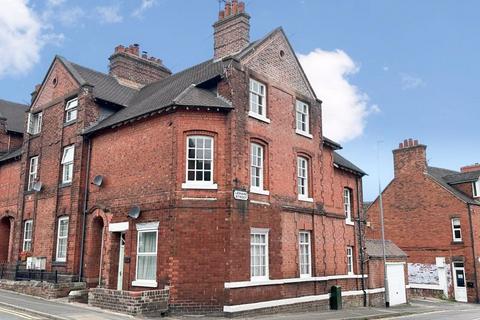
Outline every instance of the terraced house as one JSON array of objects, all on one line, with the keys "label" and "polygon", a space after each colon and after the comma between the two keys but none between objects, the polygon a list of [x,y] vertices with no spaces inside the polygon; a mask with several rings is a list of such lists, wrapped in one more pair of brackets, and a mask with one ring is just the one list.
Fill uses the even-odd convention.
[{"label": "terraced house", "polygon": [[[409,257],[408,273],[410,286],[416,293],[448,297],[464,302],[479,302],[479,287],[480,219],[480,164],[465,166],[458,171],[430,166],[427,162],[426,146],[421,144],[416,140],[408,139],[403,142],[393,151],[395,177],[383,191],[383,203],[385,220],[385,236],[399,246]],[[371,223],[367,231],[367,237],[379,239],[381,232],[379,199],[377,199],[367,210],[368,219]]]},{"label": "terraced house", "polygon": [[[342,285],[347,302],[361,304],[363,297],[381,301],[382,283],[368,283],[363,279],[359,240],[363,234],[357,220],[362,217],[362,177],[365,173],[338,153],[342,146],[322,136],[321,103],[308,81],[283,30],[279,28],[251,43],[249,36],[250,22],[243,3],[228,0],[214,27],[214,50],[212,59],[174,74],[159,59],[142,54],[138,45],[118,46],[110,58],[109,75],[76,64],[60,56],[55,57],[41,85],[37,88],[25,122],[25,137],[22,148],[10,157],[18,169],[19,194],[16,205],[0,211],[0,218],[10,221],[10,232],[0,234],[1,242],[11,244],[1,253],[13,263],[22,252],[43,261],[46,269],[79,276],[88,286],[127,291],[169,290],[169,306],[173,310],[236,312],[283,306],[326,306],[331,285]],[[0,160],[1,171],[11,162]]]}]

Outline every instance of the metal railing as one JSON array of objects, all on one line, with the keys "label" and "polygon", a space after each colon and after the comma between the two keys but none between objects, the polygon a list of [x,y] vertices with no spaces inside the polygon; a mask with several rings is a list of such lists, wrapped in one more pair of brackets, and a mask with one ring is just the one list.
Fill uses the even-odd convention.
[{"label": "metal railing", "polygon": [[58,283],[58,273],[56,270],[52,272],[48,272],[43,270],[38,270],[26,269],[17,264],[17,265],[8,264],[4,263],[0,263],[0,279],[5,279],[17,281],[28,281],[33,280],[43,282]]}]

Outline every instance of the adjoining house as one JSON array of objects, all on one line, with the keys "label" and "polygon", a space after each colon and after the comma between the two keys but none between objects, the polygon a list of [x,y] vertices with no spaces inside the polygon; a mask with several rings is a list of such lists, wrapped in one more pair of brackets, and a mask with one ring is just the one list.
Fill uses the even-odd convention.
[{"label": "adjoining house", "polygon": [[[478,190],[480,190],[480,164],[463,167],[458,171],[428,166],[425,145],[419,144],[417,140],[408,139],[399,144],[399,148],[393,151],[394,161],[394,178],[382,192],[384,209],[385,237],[395,242],[408,256],[408,264],[409,282],[412,294],[431,295],[451,297],[458,301],[479,302],[479,278],[478,280],[480,246],[480,201]],[[368,238],[380,239],[381,233],[379,203],[378,199],[368,208],[367,216],[370,226],[366,231]]]},{"label": "adjoining house", "polygon": [[383,294],[383,281],[367,281],[361,239],[363,239],[362,178],[365,173],[338,153],[342,146],[322,136],[321,103],[309,83],[283,30],[279,27],[259,40],[251,42],[249,36],[250,23],[243,2],[227,1],[214,26],[214,50],[212,59],[174,74],[159,59],[140,53],[140,45],[118,46],[110,58],[110,74],[103,74],[56,55],[42,82],[33,95],[22,151],[17,162],[21,172],[17,175],[18,207],[7,209],[0,207],[0,219],[8,216],[13,226],[9,232],[0,234],[3,252],[11,263],[28,256],[47,270],[78,277],[91,288],[90,303],[135,314],[152,309],[125,305],[144,294],[168,301],[170,310],[194,312],[247,312],[267,308],[328,308],[329,290],[333,284],[343,287],[345,304],[360,304],[364,301],[381,302]]}]

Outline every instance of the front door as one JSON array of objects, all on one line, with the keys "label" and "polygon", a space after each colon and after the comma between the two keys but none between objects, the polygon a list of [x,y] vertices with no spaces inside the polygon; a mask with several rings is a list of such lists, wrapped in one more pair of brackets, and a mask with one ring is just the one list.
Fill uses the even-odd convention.
[{"label": "front door", "polygon": [[406,288],[405,284],[404,263],[387,263],[387,270],[388,290],[390,302],[390,306],[400,305],[406,303]]},{"label": "front door", "polygon": [[117,290],[123,290],[123,277],[124,265],[125,245],[125,233],[122,232],[120,235],[119,254],[118,268],[117,285]]},{"label": "front door", "polygon": [[454,262],[453,265],[454,290],[455,300],[458,301],[463,302],[467,302],[467,296],[466,281],[465,276],[464,263],[462,262]]}]

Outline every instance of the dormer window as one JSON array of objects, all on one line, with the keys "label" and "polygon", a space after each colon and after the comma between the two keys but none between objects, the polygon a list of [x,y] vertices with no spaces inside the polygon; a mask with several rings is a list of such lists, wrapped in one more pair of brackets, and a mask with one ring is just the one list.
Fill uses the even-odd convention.
[{"label": "dormer window", "polygon": [[78,98],[75,98],[70,100],[66,103],[65,112],[65,123],[69,123],[75,121],[77,118]]},{"label": "dormer window", "polygon": [[477,181],[472,183],[473,195],[473,197],[480,197],[480,177],[478,181],[477,179]]}]

